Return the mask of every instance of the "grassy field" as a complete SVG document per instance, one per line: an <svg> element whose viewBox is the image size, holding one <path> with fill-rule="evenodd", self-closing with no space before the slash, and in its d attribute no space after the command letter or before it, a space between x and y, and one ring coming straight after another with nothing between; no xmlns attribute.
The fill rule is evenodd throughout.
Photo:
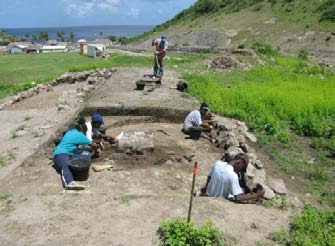
<svg viewBox="0 0 335 246"><path fill-rule="evenodd" d="M0 55L0 99L10 93L27 89L31 86L31 82L41 83L53 80L64 73L70 71L81 71L93 69L123 66L151 66L151 59L147 58L130 57L114 54L110 60L94 59L75 53L60 53L56 54L47 54L29 55L25 54L17 55Z"/></svg>
<svg viewBox="0 0 335 246"><path fill-rule="evenodd" d="M276 169L293 176L298 177L297 185L302 193L310 193L319 201L335 206L335 133L334 129L335 123L335 75L330 71L322 68L310 61L303 59L284 57L273 54L269 55L257 54L266 64L262 66L257 65L248 71L235 71L231 72L215 71L205 71L199 72L199 66L190 73L184 73L183 79L188 81L190 91L188 95L197 97L202 101L206 101L214 112L230 117L236 118L246 122L256 133L261 144L272 159L276 163Z"/></svg>
<svg viewBox="0 0 335 246"><path fill-rule="evenodd" d="M59 53L57 54L47 54L29 55L25 54L19 55L0 55L0 98L2 98L8 94L30 88L32 86L31 82L41 83L53 80L62 74L69 71L74 72L82 71L100 68L122 67L126 66L129 67L133 66L142 67L151 67L153 63L153 58L151 57L128 56L123 54L115 53L111 53L111 60L94 59L75 53ZM178 66L196 60L198 61L202 59L201 55L197 56L187 57L179 55L175 55L169 59L168 67Z"/></svg>

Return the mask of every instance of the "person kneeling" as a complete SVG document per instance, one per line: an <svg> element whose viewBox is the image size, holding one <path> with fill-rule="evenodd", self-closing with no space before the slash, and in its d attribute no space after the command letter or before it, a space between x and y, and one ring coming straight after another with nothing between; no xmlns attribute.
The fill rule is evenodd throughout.
<svg viewBox="0 0 335 246"><path fill-rule="evenodd" d="M208 176L206 185L205 190L205 195L212 197L222 197L239 202L244 201L254 201L264 196L264 192L260 186L254 193L245 194L243 190L240 185L239 180L238 173L246 170L249 162L249 158L246 154L242 153L237 155L228 163L221 160L217 161L211 170Z"/></svg>
<svg viewBox="0 0 335 246"><path fill-rule="evenodd" d="M74 129L67 131L59 143L56 147L53 152L52 158L56 166L60 172L62 184L65 189L70 190L83 190L85 187L81 185L74 181L74 178L69 166L72 158L75 154L80 152L91 151L95 148L95 144L92 143L85 135L87 128L85 124L85 119L80 119Z"/></svg>

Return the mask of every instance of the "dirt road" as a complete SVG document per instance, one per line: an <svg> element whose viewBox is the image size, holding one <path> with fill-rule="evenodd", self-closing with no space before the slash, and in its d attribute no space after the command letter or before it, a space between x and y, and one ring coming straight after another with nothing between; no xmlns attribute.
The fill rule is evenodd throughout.
<svg viewBox="0 0 335 246"><path fill-rule="evenodd" d="M183 98L178 91L169 89L178 82L177 74L168 70L160 87L152 83L153 92L150 85L143 91L134 90L136 81L152 71L146 69L122 68L112 78L104 82L84 103L76 102L70 109L59 111L55 105L64 91L74 91L76 85L64 85L56 87L52 92L45 92L16 104L9 108L0 112L2 128L0 134L3 143L0 148L0 153L6 160L6 164L0 170L0 245L92 245L139 246L158 245L157 231L160 221L178 216L187 217L193 164L184 159L180 162L176 160L186 154L194 154L200 168L195 186L199 187L204 184L210 168L221 155L221 151L204 139L198 141L188 140L180 131L182 126L179 115L171 122L171 117L163 117L175 113L182 114L199 106L196 100ZM136 156L116 153L113 147L107 145L102 156L94 162L103 164L111 162L114 166L113 170L94 173L91 169L89 179L82 183L87 187L83 192L71 192L62 190L60 177L51 165L50 157L53 146L48 142L81 112L87 113L95 110L109 113L105 118L108 133L116 135L122 132L142 131L152 135L155 148L154 153ZM266 242L266 236L271 232L287 226L294 210L282 210L250 204L235 204L223 199L203 198L196 197L194 201L192 220L200 224L210 219L221 229L235 238L241 246L254 245L258 242ZM154 111L160 115L153 117L149 115ZM159 130L165 130L170 136L164 134ZM26 126L21 130L17 130L20 125ZM135 115L126 115L131 111ZM122 113L116 116L115 112Z"/></svg>

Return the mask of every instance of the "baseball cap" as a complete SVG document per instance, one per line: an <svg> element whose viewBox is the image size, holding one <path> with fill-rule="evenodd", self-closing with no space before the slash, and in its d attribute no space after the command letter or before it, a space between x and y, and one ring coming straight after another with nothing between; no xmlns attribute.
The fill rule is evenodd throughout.
<svg viewBox="0 0 335 246"><path fill-rule="evenodd" d="M166 35L162 35L161 39L163 40L167 40L167 36Z"/></svg>
<svg viewBox="0 0 335 246"><path fill-rule="evenodd" d="M103 117L99 114L94 114L92 117L92 121L101 122L99 123L104 124Z"/></svg>
<svg viewBox="0 0 335 246"><path fill-rule="evenodd" d="M207 111L210 111L209 107L207 103L202 103L200 107L200 109Z"/></svg>

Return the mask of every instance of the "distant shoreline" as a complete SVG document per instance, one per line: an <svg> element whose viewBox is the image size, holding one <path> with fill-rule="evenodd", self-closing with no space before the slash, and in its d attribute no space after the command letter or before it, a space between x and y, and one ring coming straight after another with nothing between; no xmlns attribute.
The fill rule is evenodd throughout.
<svg viewBox="0 0 335 246"><path fill-rule="evenodd" d="M59 39L57 32L63 31L65 40L69 40L71 31L74 35L74 40L77 41L80 39L84 39L89 41L97 39L106 38L109 36L123 37L130 38L143 34L143 33L151 30L155 26L151 25L98 25L93 26L80 26L58 27L41 27L19 28L0 28L4 30L7 35L15 36L20 39L32 39L32 35L38 35L42 32L48 32L49 36L49 39Z"/></svg>

